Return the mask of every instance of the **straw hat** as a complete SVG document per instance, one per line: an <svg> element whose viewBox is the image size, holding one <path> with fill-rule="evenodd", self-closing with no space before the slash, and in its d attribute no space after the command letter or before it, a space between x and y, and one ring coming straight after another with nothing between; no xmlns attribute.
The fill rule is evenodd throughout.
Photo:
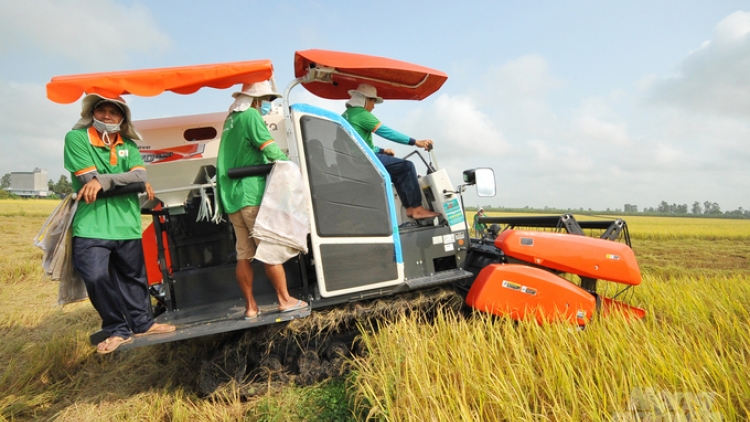
<svg viewBox="0 0 750 422"><path fill-rule="evenodd" d="M125 137L132 140L143 140L140 134L131 123L132 122L130 109L122 97L112 98L107 98L95 93L85 95L82 104L81 119L74 125L73 130L77 129L90 127L93 122L93 112L96 107L103 102L109 102L115 104L123 113L124 118L120 128L120 132Z"/></svg>
<svg viewBox="0 0 750 422"><path fill-rule="evenodd" d="M236 98L241 95L248 96L254 98L259 98L273 95L274 99L283 97L277 92L275 92L269 80L266 81L258 82L251 84L244 83L241 91L233 93L232 97Z"/></svg>
<svg viewBox="0 0 750 422"><path fill-rule="evenodd" d="M349 90L348 94L353 97L358 93L362 95L367 98L374 99L376 104L379 104L383 102L383 98L377 96L377 91L375 87L371 85L362 83L358 86L356 90Z"/></svg>

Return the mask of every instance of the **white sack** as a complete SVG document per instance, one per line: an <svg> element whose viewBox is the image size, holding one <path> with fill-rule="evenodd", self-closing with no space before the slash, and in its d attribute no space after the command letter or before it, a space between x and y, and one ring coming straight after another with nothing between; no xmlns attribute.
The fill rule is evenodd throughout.
<svg viewBox="0 0 750 422"><path fill-rule="evenodd" d="M282 264L301 252L307 255L307 237L310 232L310 224L307 206L308 193L304 185L299 167L291 161L276 161L268 177L266 189L252 234L256 239L260 241L256 252L255 259L268 264Z"/></svg>

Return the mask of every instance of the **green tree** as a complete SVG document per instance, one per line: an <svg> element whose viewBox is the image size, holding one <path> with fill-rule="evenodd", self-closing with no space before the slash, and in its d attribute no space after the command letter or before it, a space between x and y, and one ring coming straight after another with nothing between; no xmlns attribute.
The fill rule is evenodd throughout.
<svg viewBox="0 0 750 422"><path fill-rule="evenodd" d="M48 182L48 189L50 192L54 192L55 188L55 184L53 180L51 179L49 179Z"/></svg>
<svg viewBox="0 0 750 422"><path fill-rule="evenodd" d="M54 193L61 195L66 195L72 193L73 189L71 184L65 175L61 175L58 181L54 186Z"/></svg>
<svg viewBox="0 0 750 422"><path fill-rule="evenodd" d="M1 180L0 181L0 189L4 189L10 187L11 183L11 173L7 173L3 175Z"/></svg>
<svg viewBox="0 0 750 422"><path fill-rule="evenodd" d="M721 212L719 204L715 202L705 201L704 204L704 214L720 214Z"/></svg>

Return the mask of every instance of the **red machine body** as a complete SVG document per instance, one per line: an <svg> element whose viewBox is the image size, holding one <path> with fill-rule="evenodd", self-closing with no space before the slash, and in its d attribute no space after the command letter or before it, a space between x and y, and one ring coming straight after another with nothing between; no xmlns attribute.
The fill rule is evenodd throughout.
<svg viewBox="0 0 750 422"><path fill-rule="evenodd" d="M634 254L631 248L622 243L584 236L537 231L517 230L506 230L498 235L495 241L495 245L504 252L507 256L539 266L590 278L606 280L631 285L639 285L641 281L641 273Z"/></svg>
<svg viewBox="0 0 750 422"><path fill-rule="evenodd" d="M539 323L558 321L567 321L584 327L597 313L605 317L614 312L623 313L627 318L640 319L646 315L644 310L610 298L599 296L599 304L593 294L558 276L542 269L518 264L492 264L482 269L466 297L466 303L474 309L500 316L506 316L518 321L534 319Z"/></svg>
<svg viewBox="0 0 750 422"><path fill-rule="evenodd" d="M472 308L497 315L507 315L515 320L525 320L533 318L542 323L551 321L564 320L583 326L591 319L596 309L596 299L591 293L552 273L538 268L516 264L493 264L484 268L479 274L467 295L466 302Z"/></svg>
<svg viewBox="0 0 750 422"><path fill-rule="evenodd" d="M645 317L645 311L616 300L597 295L594 291L587 290L557 275L560 272L574 274L587 279L600 279L633 286L640 284L642 280L640 270L632 250L628 245L614 241L579 235L528 230L504 230L495 238L494 246L502 251L505 256L504 262L488 265L480 271L467 296L466 303L474 309L500 316L507 316L517 321L533 319L540 323L555 321L567 321L584 327L596 314L604 316L614 312L625 314L629 318L639 319Z"/></svg>

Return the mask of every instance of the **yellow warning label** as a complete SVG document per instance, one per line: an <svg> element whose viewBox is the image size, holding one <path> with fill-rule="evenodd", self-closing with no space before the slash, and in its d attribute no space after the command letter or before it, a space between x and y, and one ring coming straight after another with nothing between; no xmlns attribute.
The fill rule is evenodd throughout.
<svg viewBox="0 0 750 422"><path fill-rule="evenodd" d="M503 280L502 286L509 289L516 290L521 290L522 286L521 285L507 280Z"/></svg>

